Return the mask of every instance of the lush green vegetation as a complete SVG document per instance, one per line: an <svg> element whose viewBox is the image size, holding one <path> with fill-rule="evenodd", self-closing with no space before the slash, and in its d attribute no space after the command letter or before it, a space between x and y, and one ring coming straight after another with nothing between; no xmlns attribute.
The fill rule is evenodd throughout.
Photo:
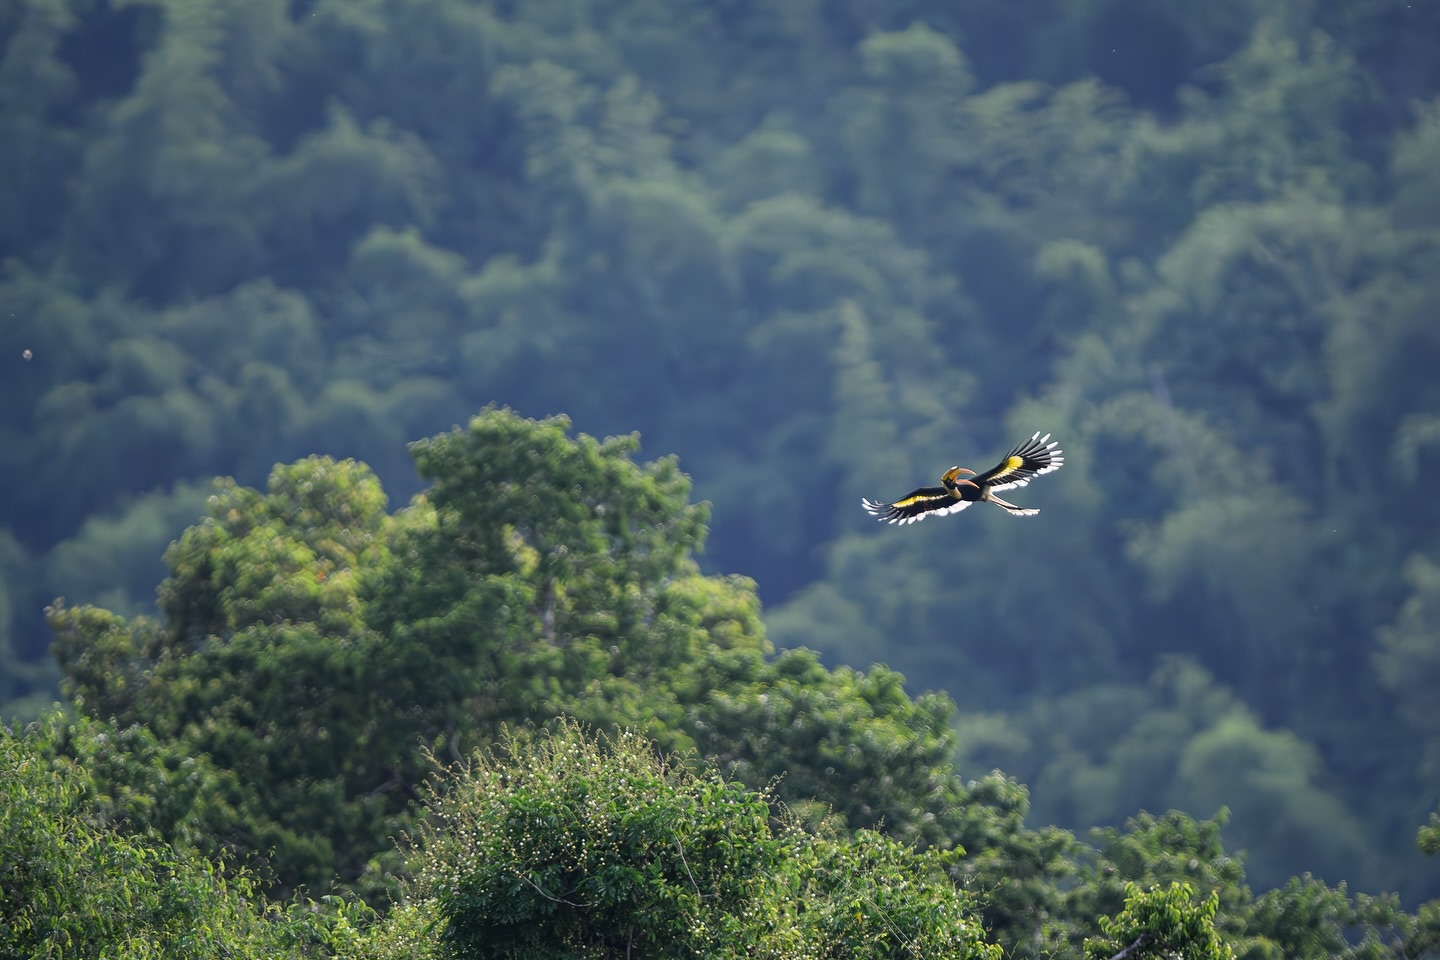
<svg viewBox="0 0 1440 960"><path fill-rule="evenodd" d="M173 845L135 829L166 789L150 793L103 792L129 778L150 777L152 785L175 786L174 771L153 762L153 739L144 732L81 721L71 725L54 716L21 736L0 732L0 918L0 956L35 958L109 957L138 958L270 958L279 956L330 955L354 939L355 923L364 913L335 900L322 904L298 901L285 909L266 905L251 875L196 856L178 832Z"/></svg>
<svg viewBox="0 0 1440 960"><path fill-rule="evenodd" d="M691 556L703 533L704 507L688 503L688 483L670 459L639 468L629 457L633 439L569 438L564 420L535 422L492 408L461 429L414 445L416 460L435 484L408 508L389 516L380 484L363 465L313 458L275 469L265 493L226 483L211 500L208 520L188 530L166 555L171 574L159 587L162 618L125 618L93 606L49 610L67 694L84 712L128 726L141 725L186 756L203 756L218 768L225 805L206 807L204 833L264 857L284 887L327 885L337 875L368 890L385 880L386 837L405 827L430 765L418 751L423 744L455 759L494 739L505 725L543 724L561 715L605 727L644 729L670 750L701 750L728 774L760 787L780 777L777 798L790 804L818 804L854 828L885 825L891 836L948 847L952 825L935 819L936 799L952 796L953 705L938 696L912 701L892 670L828 671L805 650L769 658L753 584L740 578L702 575Z"/></svg>
<svg viewBox="0 0 1440 960"><path fill-rule="evenodd" d="M435 805L435 818L425 831L422 864L405 910L441 919L443 949L460 956L535 957L613 956L810 958L940 956L995 960L1000 950L984 941L974 898L955 883L945 868L957 858L934 851L918 852L868 830L840 836L810 834L790 820L772 820L766 798L735 783L666 766L645 740L626 734L600 747L572 727L532 744L509 744L501 762L479 761L461 768L459 784ZM403 916L386 926L378 939L399 957L413 955L402 934L409 926Z"/></svg>
<svg viewBox="0 0 1440 960"><path fill-rule="evenodd" d="M1420 956L1440 939L1440 911L1403 912L1396 897L1356 897L1307 876L1256 898L1220 837L1222 820L1143 815L1084 842L1058 827L1028 828L1026 789L999 774L966 783L955 770L954 702L935 694L913 701L891 670L826 669L807 651L770 654L749 580L701 574L694 560L705 517L672 459L637 465L632 438L571 437L566 420L535 421L495 408L411 448L431 488L393 515L375 475L358 463L314 457L276 468L265 491L221 483L204 518L168 549L158 618L59 605L48 611L74 717L55 712L23 734L7 734L3 899L21 944L65 943L84 956L167 938L164 950L251 949L352 957L493 956L1056 957L1243 957ZM201 924L204 939L178 937Z"/></svg>
<svg viewBox="0 0 1440 960"><path fill-rule="evenodd" d="M38 719L63 688L76 722L115 725L60 740L104 800L75 822L134 858L182 857L187 884L260 882L275 902L332 888L430 902L387 837L416 829L432 754L448 765L511 728L569 717L602 731L633 730L776 803L777 822L829 843L868 831L958 859L944 868L974 887L990 941L1012 949L1108 950L1162 913L1199 932L1215 890L1222 944L1291 943L1261 914L1399 930L1341 888L1400 891L1412 907L1440 893L1440 871L1414 842L1440 801L1440 504L1440 325L1440 9L1367 0L824 2L361 0L21 0L0 6L0 713ZM1037 428L1062 440L1067 468L1024 491L1036 521L970 513L899 530L875 527L857 501L930 482L954 462L977 467ZM1109 849L1036 824L1145 835L1144 809L1211 817L1259 890L1136 866L1094 903L1080 896ZM463 430L441 432L495 401L536 416L565 410L596 441L491 408ZM693 475L696 493L671 459L636 467L634 431Z"/></svg>

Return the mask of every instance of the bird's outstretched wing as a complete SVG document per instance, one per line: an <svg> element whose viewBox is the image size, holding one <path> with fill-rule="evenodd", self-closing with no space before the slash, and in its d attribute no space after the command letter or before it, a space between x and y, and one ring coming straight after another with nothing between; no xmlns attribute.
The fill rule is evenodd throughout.
<svg viewBox="0 0 1440 960"><path fill-rule="evenodd" d="M920 488L893 502L875 502L862 498L863 507L878 519L885 522L904 524L919 521L930 515L943 515L965 509L972 501L958 500L945 486Z"/></svg>
<svg viewBox="0 0 1440 960"><path fill-rule="evenodd" d="M1050 434L1041 437L1038 432L1029 439L1020 443L994 468L973 478L973 482L981 486L990 486L992 490L998 491L1026 485L1034 477L1059 469L1063 464L1063 452L1055 449L1059 441L1048 442Z"/></svg>

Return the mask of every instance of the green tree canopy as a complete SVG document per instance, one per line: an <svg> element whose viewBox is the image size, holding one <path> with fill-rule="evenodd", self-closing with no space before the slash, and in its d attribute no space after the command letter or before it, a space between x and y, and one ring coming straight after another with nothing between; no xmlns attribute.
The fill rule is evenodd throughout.
<svg viewBox="0 0 1440 960"><path fill-rule="evenodd" d="M637 465L637 439L571 436L565 418L531 421L506 410L488 408L466 426L413 445L416 463L433 486L394 515L374 474L358 463L312 458L276 468L263 492L223 480L208 503L207 517L167 550L159 619L123 617L96 607L55 605L49 612L68 692L80 710L126 727L141 723L168 748L205 757L223 777L225 804L202 812L210 840L264 860L283 889L304 885L323 891L336 878L372 891L392 864L390 837L410 822L410 803L430 769L422 745L450 758L492 740L504 726L542 725L566 716L606 729L641 728L670 749L697 750L754 790L775 783L778 801L944 850L962 841L947 811L967 793L951 768L953 703L940 696L911 700L894 671L826 669L806 650L771 658L751 581L701 574L692 556L704 537L706 506L688 503L689 483L672 458Z"/></svg>
<svg viewBox="0 0 1440 960"><path fill-rule="evenodd" d="M998 958L999 949L985 942L976 902L945 870L953 855L919 853L869 831L850 836L808 833L788 818L772 819L768 798L710 773L670 766L656 756L656 745L630 733L599 742L572 725L549 734L503 741L492 755L478 755L448 773L433 804L435 814L412 852L419 864L404 905L372 936L375 956L473 956L479 950L498 957L903 957L938 954L975 958ZM433 919L416 944L416 913Z"/></svg>
<svg viewBox="0 0 1440 960"><path fill-rule="evenodd" d="M376 476L360 463L315 457L276 467L265 491L221 481L203 519L168 550L158 618L127 618L95 607L55 605L56 649L80 720L52 717L34 742L51 782L85 797L84 820L201 876L222 876L206 857L257 865L273 897L341 887L375 905L390 894L396 907L365 931L366 908L302 902L262 910L290 947L375 957L470 955L479 946L520 956L573 954L906 956L929 951L1077 959L1107 952L1205 957L1416 956L1435 940L1433 913L1404 914L1394 896L1360 896L1306 875L1255 897L1240 860L1220 840L1225 818L1141 814L1084 842L1063 829L1028 827L1029 791L998 772L968 783L956 773L955 704L939 694L912 699L895 671L827 668L808 650L770 654L751 582L701 573L695 561L706 521L674 459L635 463L636 439L573 435L564 417L537 421L491 407L458 428L412 446L431 488L393 515ZM1250 784L1236 815L1307 826L1308 834L1274 833L1279 842L1322 842L1326 830L1357 831L1344 812L1316 801L1316 757L1290 734L1265 730L1235 696L1194 665L1175 660L1150 688L1059 698L1030 737L1104 729L1114 748L1102 756L1048 746L1038 785L1098 806L1147 783L1166 806L1176 786ZM64 805L44 808L31 825L44 836L71 836ZM967 735L1014 747L1015 729L966 723ZM1280 819L1292 803L1312 819Z"/></svg>
<svg viewBox="0 0 1440 960"><path fill-rule="evenodd" d="M38 958L87 957L164 958L270 958L296 955L307 936L280 912L268 910L253 876L179 851L165 842L122 832L107 813L115 809L85 765L70 757L60 739L85 741L86 760L108 747L102 724L82 724L78 730L50 722L21 733L0 729L0 914L0 956ZM133 773L142 765L134 756L125 761Z"/></svg>

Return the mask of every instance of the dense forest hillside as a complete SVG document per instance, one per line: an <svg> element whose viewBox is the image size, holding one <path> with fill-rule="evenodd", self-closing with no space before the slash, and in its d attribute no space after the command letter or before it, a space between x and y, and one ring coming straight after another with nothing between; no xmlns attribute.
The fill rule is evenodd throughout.
<svg viewBox="0 0 1440 960"><path fill-rule="evenodd" d="M463 624L545 633L497 594L465 597L463 563L433 539L433 514L386 511L433 483L436 509L473 510L481 559L507 555L488 505L442 483L457 468L436 436L494 402L538 418L562 412L593 436L641 434L649 457L676 454L708 511L686 508L677 468L663 465L635 508L676 512L675 527L571 603L589 638L612 637L645 677L717 691L738 678L671 671L646 606L618 584L655 581L691 613L685 649L705 647L718 619L753 660L739 679L793 686L847 664L842 701L866 702L980 780L997 767L1030 786L1030 823L1118 829L1139 810L1226 816L1225 839L1261 889L1300 873L1418 900L1440 893L1440 873L1413 843L1440 792L1440 280L1440 3L1362 0L753 2L380 0L11 0L0 17L0 714L34 719L64 690L103 723L141 709L109 686L116 657L248 631L228 662L173 664L175 685L297 671L367 652L379 669L392 638L409 636L456 689L384 736L453 729L479 741L519 702L568 713L594 650L473 662ZM953 463L979 468L1037 429L1062 441L1066 468L1020 492L1036 519L973 511L902 528L875 525L858 502L933 482ZM291 859L294 881L385 873L352 839L394 826L386 793L342 823L296 829L275 805L297 799L234 782L204 815ZM300 797L309 813L416 771L367 768L378 732L307 719L345 742L312 777L337 792ZM165 687L154 751L205 750L222 785L255 738L226 740L184 711L224 707ZM746 770L740 733L774 705L735 694L710 746L662 710L646 734ZM296 506L323 479L365 519L347 539ZM225 553L258 566L247 610L205 593ZM596 725L645 724L648 708L617 694ZM386 582L314 581L318 562L391 575ZM320 761L297 746L267 760L281 779ZM892 809L900 838L935 844L928 828ZM267 710L292 710L305 693L275 688ZM514 666L520 690L474 692ZM850 828L874 826L834 797Z"/></svg>

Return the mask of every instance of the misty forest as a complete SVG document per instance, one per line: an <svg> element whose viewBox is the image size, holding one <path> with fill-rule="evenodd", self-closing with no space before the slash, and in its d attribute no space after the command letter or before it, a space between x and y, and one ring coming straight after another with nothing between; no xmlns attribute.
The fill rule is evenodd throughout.
<svg viewBox="0 0 1440 960"><path fill-rule="evenodd" d="M1440 151L1440 0L2 0L0 10L0 957L974 958L1418 958L1440 952ZM1039 515L1021 518L987 505L906 525L876 523L861 498L897 499L959 465L982 471L1036 431L1058 441L1065 467L1004 495Z"/></svg>

